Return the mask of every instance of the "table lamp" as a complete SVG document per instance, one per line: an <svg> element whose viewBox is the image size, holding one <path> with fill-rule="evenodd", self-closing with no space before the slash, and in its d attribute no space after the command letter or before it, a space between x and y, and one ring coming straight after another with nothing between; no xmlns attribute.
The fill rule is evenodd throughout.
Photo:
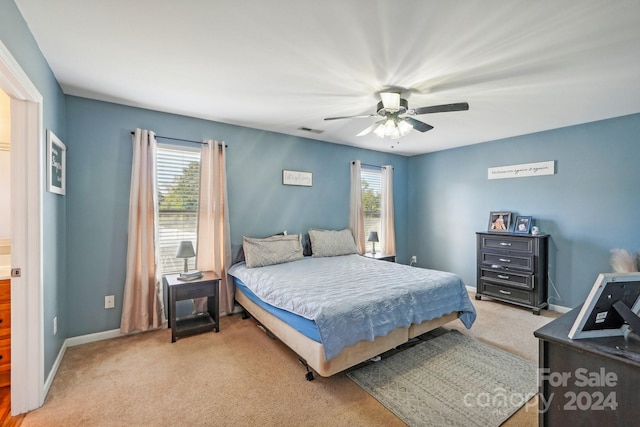
<svg viewBox="0 0 640 427"><path fill-rule="evenodd" d="M370 243L371 241L373 245L372 254L374 254L376 253L375 248L375 243L380 241L379 240L378 237L378 233L375 231L371 231L368 236L368 240Z"/></svg>
<svg viewBox="0 0 640 427"><path fill-rule="evenodd" d="M184 272L186 273L188 270L188 258L193 257L196 255L191 241L181 241L179 244L176 256L176 258L184 258Z"/></svg>

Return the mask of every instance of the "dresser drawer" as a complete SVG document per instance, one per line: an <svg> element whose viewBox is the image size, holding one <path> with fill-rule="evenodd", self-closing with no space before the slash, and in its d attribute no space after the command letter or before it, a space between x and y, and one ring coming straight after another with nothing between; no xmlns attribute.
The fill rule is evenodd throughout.
<svg viewBox="0 0 640 427"><path fill-rule="evenodd" d="M530 305L534 303L533 298L533 293L530 291L519 289L495 283L493 283L482 280L481 282L482 294L499 298L506 299L511 301Z"/></svg>
<svg viewBox="0 0 640 427"><path fill-rule="evenodd" d="M10 337L11 333L11 307L9 303L3 303L5 304L0 303L0 339Z"/></svg>
<svg viewBox="0 0 640 427"><path fill-rule="evenodd" d="M534 256L516 256L508 254L499 254L484 252L481 255L481 262L483 265L492 266L493 268L516 269L531 271L533 271L534 260Z"/></svg>
<svg viewBox="0 0 640 427"><path fill-rule="evenodd" d="M0 367L8 365L10 365L11 361L11 344L10 339L4 339L0 340Z"/></svg>
<svg viewBox="0 0 640 427"><path fill-rule="evenodd" d="M529 238L521 238L510 236L485 236L487 235L481 237L481 249L494 249L504 251L511 251L530 254L534 254L534 241Z"/></svg>
<svg viewBox="0 0 640 427"><path fill-rule="evenodd" d="M11 289L10 280L0 280L0 302L10 302L11 298Z"/></svg>
<svg viewBox="0 0 640 427"><path fill-rule="evenodd" d="M187 283L181 285L177 287L176 292L176 300L182 300L210 296L214 296L214 285L210 282L200 282L191 284Z"/></svg>
<svg viewBox="0 0 640 427"><path fill-rule="evenodd" d="M480 280L487 280L525 289L533 289L533 274L517 273L510 271L498 271L486 269L481 269L480 274Z"/></svg>

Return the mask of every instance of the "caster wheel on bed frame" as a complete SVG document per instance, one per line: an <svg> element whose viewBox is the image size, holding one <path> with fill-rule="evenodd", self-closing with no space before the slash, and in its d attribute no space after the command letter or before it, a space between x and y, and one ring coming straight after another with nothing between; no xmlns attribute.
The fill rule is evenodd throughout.
<svg viewBox="0 0 640 427"><path fill-rule="evenodd" d="M313 381L314 379L314 377L313 372L307 372L305 375L305 379L308 381Z"/></svg>
<svg viewBox="0 0 640 427"><path fill-rule="evenodd" d="M476 294L475 297L476 300L481 300L481 295Z"/></svg>

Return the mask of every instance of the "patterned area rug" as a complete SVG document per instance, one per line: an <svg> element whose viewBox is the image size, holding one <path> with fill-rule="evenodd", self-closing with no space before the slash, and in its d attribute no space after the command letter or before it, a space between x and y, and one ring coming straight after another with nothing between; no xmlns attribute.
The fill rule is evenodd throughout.
<svg viewBox="0 0 640 427"><path fill-rule="evenodd" d="M533 363L452 330L383 359L347 373L350 378L410 426L499 426L537 393L537 368Z"/></svg>

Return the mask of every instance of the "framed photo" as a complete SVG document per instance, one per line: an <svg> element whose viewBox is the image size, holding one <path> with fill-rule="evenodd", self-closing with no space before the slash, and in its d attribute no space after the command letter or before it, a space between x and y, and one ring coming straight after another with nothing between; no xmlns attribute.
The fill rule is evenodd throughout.
<svg viewBox="0 0 640 427"><path fill-rule="evenodd" d="M514 229L514 233L525 234L529 234L531 229L532 223L532 217L530 216L518 216L516 219Z"/></svg>
<svg viewBox="0 0 640 427"><path fill-rule="evenodd" d="M508 232L510 228L511 220L511 212L497 212L491 211L490 215L488 227L488 231L493 232Z"/></svg>
<svg viewBox="0 0 640 427"><path fill-rule="evenodd" d="M614 336L627 336L631 328L637 335L640 330L640 319L637 315L640 311L640 273L603 273L599 274L568 335L570 339L594 338Z"/></svg>
<svg viewBox="0 0 640 427"><path fill-rule="evenodd" d="M66 145L51 131L47 129L47 171L48 191L54 193L61 195L65 195L66 191Z"/></svg>
<svg viewBox="0 0 640 427"><path fill-rule="evenodd" d="M312 173L310 172L295 171L289 170L282 170L282 181L283 185L305 186L312 187Z"/></svg>

